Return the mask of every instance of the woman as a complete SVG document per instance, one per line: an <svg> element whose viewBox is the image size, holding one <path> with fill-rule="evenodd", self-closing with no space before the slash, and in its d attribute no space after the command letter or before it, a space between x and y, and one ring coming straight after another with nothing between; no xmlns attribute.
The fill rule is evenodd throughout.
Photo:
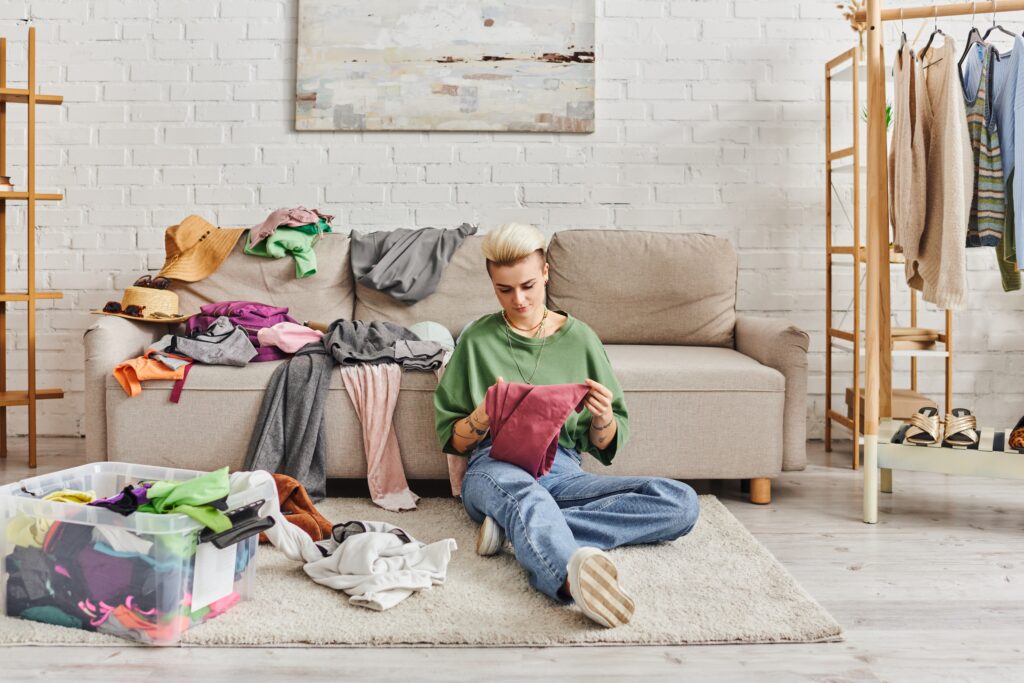
<svg viewBox="0 0 1024 683"><path fill-rule="evenodd" d="M548 267L544 256L545 238L534 226L509 223L486 235L483 244L486 266L502 311L479 318L464 329L435 394L436 430L444 452L470 457L462 485L463 504L470 517L481 524L476 552L490 556L500 551L507 536L521 565L527 570L531 585L562 604L574 601L588 617L607 628L630 622L636 605L619 584L617 567L603 550L625 545L673 540L691 531L700 512L695 492L685 484L667 478L598 476L581 471L581 454L586 451L608 466L628 438L628 415L621 390L599 338L582 320L545 308ZM586 383L589 387L582 413L571 413L560 431L555 460L549 473L537 479L519 467L490 457L489 419L483 402L489 386L506 380L536 385Z"/></svg>

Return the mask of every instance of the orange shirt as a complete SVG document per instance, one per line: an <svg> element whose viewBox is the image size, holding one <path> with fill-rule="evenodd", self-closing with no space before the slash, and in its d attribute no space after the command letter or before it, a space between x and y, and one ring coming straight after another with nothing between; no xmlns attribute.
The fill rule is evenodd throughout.
<svg viewBox="0 0 1024 683"><path fill-rule="evenodd" d="M129 397L134 397L140 394L142 389L141 381L149 380L180 380L184 378L186 366L182 366L175 370L154 358L150 357L150 351L145 355L122 362L113 369L113 375ZM174 356L188 360L187 358Z"/></svg>

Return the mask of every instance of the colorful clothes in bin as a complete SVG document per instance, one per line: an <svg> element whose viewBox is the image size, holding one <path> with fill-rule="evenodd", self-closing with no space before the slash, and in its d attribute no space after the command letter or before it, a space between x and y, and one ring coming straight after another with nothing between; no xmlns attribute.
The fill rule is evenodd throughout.
<svg viewBox="0 0 1024 683"><path fill-rule="evenodd" d="M73 514L61 522L22 515L8 522L7 539L15 547L3 561L6 574L6 614L45 623L106 633L146 643L174 642L190 626L220 615L241 599L236 591L202 608L194 609L191 591L195 574L198 533L141 534L120 527L76 522ZM230 528L231 522L223 513L229 488L227 468L185 481L162 481L133 483L114 496L90 502L93 507L105 507L126 516L136 511L156 513L185 513L214 530ZM252 561L258 540L254 537L235 545L234 582L240 581ZM65 491L58 498L80 505L93 497Z"/></svg>

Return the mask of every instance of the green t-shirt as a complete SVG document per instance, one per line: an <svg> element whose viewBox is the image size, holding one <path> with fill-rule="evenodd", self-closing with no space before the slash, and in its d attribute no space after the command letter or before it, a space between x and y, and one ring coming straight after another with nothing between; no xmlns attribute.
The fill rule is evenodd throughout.
<svg viewBox="0 0 1024 683"><path fill-rule="evenodd" d="M485 397L487 389L501 376L506 382L525 383L519 369L529 378L539 360L539 365L531 383L535 385L582 383L589 377L607 387L613 394L613 412L617 425L616 435L607 448L600 450L590 441L589 430L593 417L587 408L580 413L572 412L560 432L558 444L582 452L589 452L605 465L610 465L618 449L628 440L628 416L621 387L613 373L606 351L594 331L582 321L570 316L559 330L545 339L526 338L506 328L501 312L478 318L465 329L459 339L434 395L436 433L442 451L467 457L471 452L459 453L450 442L454 424L471 412Z"/></svg>

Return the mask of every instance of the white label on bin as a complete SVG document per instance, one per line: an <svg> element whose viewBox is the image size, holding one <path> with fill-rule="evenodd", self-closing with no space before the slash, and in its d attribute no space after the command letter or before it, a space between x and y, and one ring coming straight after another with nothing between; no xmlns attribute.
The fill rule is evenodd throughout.
<svg viewBox="0 0 1024 683"><path fill-rule="evenodd" d="M229 595L233 592L237 545L232 545L222 550L217 548L211 543L201 543L197 547L192 593L192 610L198 610Z"/></svg>

